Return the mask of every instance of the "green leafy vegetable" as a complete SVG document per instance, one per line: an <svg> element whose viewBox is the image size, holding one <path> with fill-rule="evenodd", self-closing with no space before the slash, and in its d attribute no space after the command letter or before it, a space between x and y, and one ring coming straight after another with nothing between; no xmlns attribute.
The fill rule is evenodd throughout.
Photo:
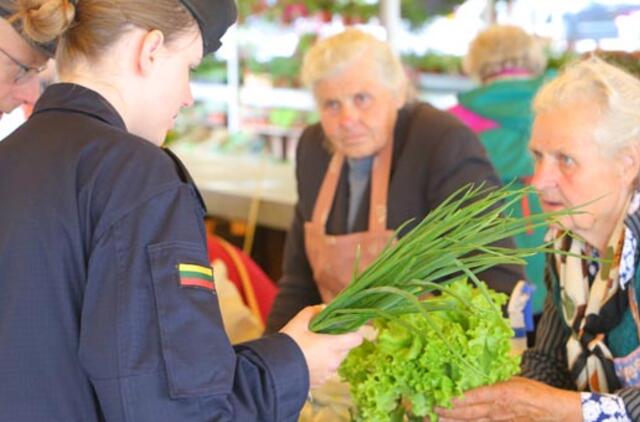
<svg viewBox="0 0 640 422"><path fill-rule="evenodd" d="M405 415L411 420L421 420L425 415L435 420L434 406L450 407L451 399L472 388L508 379L519 370L519 358L510 354L510 342L513 332L499 310L499 306L506 302L506 296L489 290L482 282L474 288L462 278L450 285L442 295L426 299L420 305L429 312L408 313L395 317L374 319L374 325L378 331L377 340L367 341L352 351L340 367L339 374L350 383L350 390L356 406L356 420L373 422L380 421L402 421Z"/></svg>

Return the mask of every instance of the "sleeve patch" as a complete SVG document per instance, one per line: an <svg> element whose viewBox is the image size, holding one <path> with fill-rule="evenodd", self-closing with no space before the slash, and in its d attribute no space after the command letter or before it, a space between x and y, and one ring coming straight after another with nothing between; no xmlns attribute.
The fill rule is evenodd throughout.
<svg viewBox="0 0 640 422"><path fill-rule="evenodd" d="M215 290L213 271L211 267L194 264L184 263L180 263L178 266L180 285L182 287L194 287L203 288L211 291Z"/></svg>

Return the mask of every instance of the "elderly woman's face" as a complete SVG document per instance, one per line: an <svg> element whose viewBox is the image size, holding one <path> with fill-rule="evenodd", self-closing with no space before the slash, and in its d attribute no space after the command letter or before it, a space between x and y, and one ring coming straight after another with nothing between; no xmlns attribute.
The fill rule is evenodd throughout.
<svg viewBox="0 0 640 422"><path fill-rule="evenodd" d="M541 113L536 118L533 125L531 141L529 146L535 160L535 172L532 183L538 191L542 207L545 212L554 211L593 202L581 208L584 213L563 218L559 224L588 239L592 238L608 238L629 198L635 174L631 170L628 161L616 155L612 157L603 154L601 148L594 142L594 133L600 121L597 108L592 104L585 102L575 102L565 107Z"/></svg>
<svg viewBox="0 0 640 422"><path fill-rule="evenodd" d="M335 149L350 158L359 158L375 154L392 138L398 110L402 104L396 95L380 81L371 58L363 57L353 62L350 66L340 73L320 81L314 86L314 94L319 108L322 127L326 135Z"/></svg>

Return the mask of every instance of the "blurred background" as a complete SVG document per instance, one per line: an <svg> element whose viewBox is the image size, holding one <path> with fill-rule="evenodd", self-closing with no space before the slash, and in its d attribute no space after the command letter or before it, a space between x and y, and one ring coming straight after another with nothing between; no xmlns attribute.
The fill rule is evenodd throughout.
<svg viewBox="0 0 640 422"><path fill-rule="evenodd" d="M402 58L418 97L444 109L456 104L456 94L473 88L475 84L462 70L462 59L475 35L492 23L514 24L539 37L546 47L549 69L556 69L580 56L594 52L640 76L640 0L356 0L238 0L239 20L223 37L223 48L206 58L192 76L195 106L183 111L165 144L180 156L193 176L204 197L209 213L208 228L252 256L273 281L279 278L284 240L297 198L293 163L298 137L305 126L318 120L312 95L301 85L299 77L302 57L316 39L342 31L347 26L356 26L390 42ZM0 140L24 120L25 110L18 110L2 119Z"/></svg>

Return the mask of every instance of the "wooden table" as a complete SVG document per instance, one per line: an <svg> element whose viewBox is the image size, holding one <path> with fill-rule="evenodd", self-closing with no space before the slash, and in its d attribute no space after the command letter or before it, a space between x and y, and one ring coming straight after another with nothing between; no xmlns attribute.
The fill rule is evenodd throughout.
<svg viewBox="0 0 640 422"><path fill-rule="evenodd" d="M201 147L186 144L172 147L172 151L181 159L192 176L203 197L209 215L231 219L247 220L253 200L258 202L257 225L287 231L293 218L294 207L297 199L294 165L290 162L284 162L268 157L231 155L206 150Z"/></svg>

